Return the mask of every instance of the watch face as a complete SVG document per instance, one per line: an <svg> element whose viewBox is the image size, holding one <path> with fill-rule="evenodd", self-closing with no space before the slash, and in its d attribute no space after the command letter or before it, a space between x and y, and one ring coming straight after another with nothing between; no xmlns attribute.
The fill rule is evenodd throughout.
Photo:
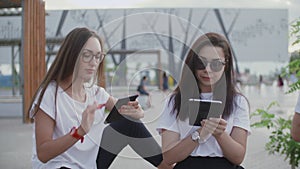
<svg viewBox="0 0 300 169"><path fill-rule="evenodd" d="M193 141L200 139L198 131L194 131L192 135L192 140L195 140Z"/></svg>

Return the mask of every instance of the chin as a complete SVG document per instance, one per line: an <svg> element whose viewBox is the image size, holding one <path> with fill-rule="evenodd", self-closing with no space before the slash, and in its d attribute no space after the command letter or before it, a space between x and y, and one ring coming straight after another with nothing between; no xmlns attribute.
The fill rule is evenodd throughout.
<svg viewBox="0 0 300 169"><path fill-rule="evenodd" d="M93 77L84 77L83 80L85 83L90 82L92 78Z"/></svg>
<svg viewBox="0 0 300 169"><path fill-rule="evenodd" d="M201 81L201 83L205 86L212 86L217 82L210 80L212 81Z"/></svg>

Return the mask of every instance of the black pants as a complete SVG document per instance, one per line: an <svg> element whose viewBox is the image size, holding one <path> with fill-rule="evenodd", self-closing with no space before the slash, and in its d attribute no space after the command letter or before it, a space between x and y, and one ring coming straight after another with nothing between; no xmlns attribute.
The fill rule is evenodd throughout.
<svg viewBox="0 0 300 169"><path fill-rule="evenodd" d="M133 121L125 118L124 119L110 123L110 125L105 128L102 137L96 162L98 169L107 169L111 164L116 157L123 148L128 145L138 154L143 158L152 164L152 165L157 166L161 163L162 159L162 155L161 148L141 121L137 120Z"/></svg>
<svg viewBox="0 0 300 169"><path fill-rule="evenodd" d="M176 169L243 169L243 167L239 166L237 166L233 164L225 158L221 157L195 157L189 156L184 160L176 164L177 165L173 168ZM240 167L242 168L239 168Z"/></svg>

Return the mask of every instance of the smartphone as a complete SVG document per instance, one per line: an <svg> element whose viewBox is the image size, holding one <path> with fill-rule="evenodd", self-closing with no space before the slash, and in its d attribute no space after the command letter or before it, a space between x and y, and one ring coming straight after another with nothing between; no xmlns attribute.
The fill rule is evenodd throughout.
<svg viewBox="0 0 300 169"><path fill-rule="evenodd" d="M212 117L217 118L221 117L223 112L222 105L222 101L216 100L211 100L193 99L189 99L189 124L193 126L201 126L201 122L204 118L205 119Z"/></svg>
<svg viewBox="0 0 300 169"><path fill-rule="evenodd" d="M118 112L118 108L119 110L121 106L126 104L130 101L135 101L136 99L139 95L133 95L131 96L122 98L118 99L118 100L111 111L110 112L108 116L107 117L104 122L105 124L110 123L114 121L121 120L119 119L125 118Z"/></svg>

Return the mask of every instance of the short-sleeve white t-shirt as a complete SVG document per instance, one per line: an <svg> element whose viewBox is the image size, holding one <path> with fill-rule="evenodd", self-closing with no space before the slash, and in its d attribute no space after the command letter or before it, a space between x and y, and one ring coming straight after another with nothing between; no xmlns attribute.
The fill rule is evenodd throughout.
<svg viewBox="0 0 300 169"><path fill-rule="evenodd" d="M56 122L53 135L53 139L56 139L65 135L68 134L73 126L78 127L81 123L82 113L86 108L87 106L91 104L95 101L99 104L106 103L110 96L104 89L100 87L95 85L89 88L86 88L87 94L86 101L85 103L79 102L71 98L62 88L58 87L57 98L55 108L55 99L56 82L51 82L47 88L45 92L42 100L40 105L40 109L41 109ZM32 163L34 169L48 169L59 168L63 166L74 169L81 169L85 168L96 169L96 159L100 143L103 130L106 126L104 123L105 116L104 112L104 108L100 109L101 110L96 110L94 123L89 132L85 135L83 144L79 141L62 154L52 159L46 163L43 163L38 159L36 151L35 132L33 130L33 152ZM37 98L34 103L37 104ZM33 113L33 107L30 112Z"/></svg>
<svg viewBox="0 0 300 169"><path fill-rule="evenodd" d="M200 126L193 126L189 125L189 119L187 118L183 121L176 117L176 111L172 113L174 102L173 98L169 104L169 99L167 99L161 116L159 121L157 129L160 134L163 129L175 132L179 134L181 140L192 134L196 129L200 128ZM245 97L239 95L235 97L236 106L233 109L232 114L226 119L227 123L226 132L230 134L234 126L247 130L249 135L251 131L250 127L249 108L248 103ZM193 156L200 156L219 157L223 157L223 153L218 143L214 137L210 136L205 143L199 144L190 155ZM202 93L200 98L211 98L212 93Z"/></svg>

